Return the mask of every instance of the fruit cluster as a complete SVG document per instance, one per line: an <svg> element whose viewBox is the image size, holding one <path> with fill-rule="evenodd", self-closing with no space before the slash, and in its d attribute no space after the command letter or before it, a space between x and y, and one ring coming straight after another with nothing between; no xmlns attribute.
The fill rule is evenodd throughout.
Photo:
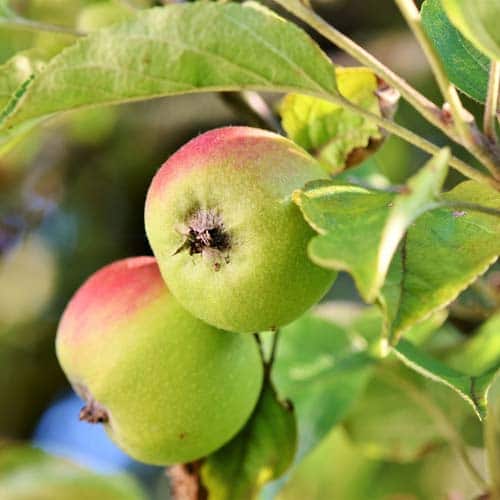
<svg viewBox="0 0 500 500"><path fill-rule="evenodd" d="M143 462L164 465L195 460L221 447L241 429L253 410L260 394L263 378L262 359L252 332L275 329L292 321L321 299L333 282L334 274L314 265L307 257L306 246L313 233L292 201L291 193L309 181L325 177L325 173L313 158L289 140L270 132L244 127L225 127L200 135L181 148L159 169L150 186L145 207L146 232L155 257L135 257L112 263L92 275L76 293L65 310L58 330L56 344L59 361L74 389L87 402L79 417L87 421L103 423L113 440L131 456Z"/></svg>

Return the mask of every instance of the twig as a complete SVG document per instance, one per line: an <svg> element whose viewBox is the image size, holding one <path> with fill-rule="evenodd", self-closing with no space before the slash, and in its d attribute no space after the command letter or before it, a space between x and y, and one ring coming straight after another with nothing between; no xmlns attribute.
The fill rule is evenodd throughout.
<svg viewBox="0 0 500 500"><path fill-rule="evenodd" d="M271 377L271 374L276 355L279 338L280 330L275 328L270 351L269 356L267 360L263 357L264 363L264 376L266 380L270 381Z"/></svg>
<svg viewBox="0 0 500 500"><path fill-rule="evenodd" d="M172 496L174 500L207 500L208 496L208 492L202 483L200 473L202 465L202 461L200 460L195 462L184 464L180 464L169 467L166 471L171 483Z"/></svg>
<svg viewBox="0 0 500 500"><path fill-rule="evenodd" d="M259 333L254 333L253 335L255 339L258 346L262 361L264 362L264 352L261 337L260 339Z"/></svg>
<svg viewBox="0 0 500 500"><path fill-rule="evenodd" d="M304 4L298 0L273 0L277 3L313 28L327 39L346 52L358 61L372 69L382 79L400 92L403 98L407 101L429 122L443 131L446 135L457 143L461 144L460 138L455 131L453 124L443 118L442 110L415 89L403 79L356 43L331 26ZM471 153L477 156L477 143ZM462 171L465 176L470 176Z"/></svg>
<svg viewBox="0 0 500 500"><path fill-rule="evenodd" d="M493 143L497 143L498 139L496 131L496 119L498 112L500 84L500 61L492 61L491 64L489 77L487 97L485 105L484 116L484 133L489 140Z"/></svg>
<svg viewBox="0 0 500 500"><path fill-rule="evenodd" d="M370 68L387 83L398 90L403 98L408 102L428 121L441 130L454 140L458 139L451 124L443 120L441 109L419 92L407 82L367 51L329 24L310 9L296 1L282 0L273 0L277 3L313 28L331 42L364 65Z"/></svg>
<svg viewBox="0 0 500 500"><path fill-rule="evenodd" d="M500 174L498 165L494 158L492 158L488 151L485 151L475 138L472 127L474 123L473 117L463 106L457 91L455 87L450 82L441 59L434 46L425 31L422 24L420 14L413 0L395 0L407 23L417 39L430 65L444 99L448 103L450 112L453 119L453 124L457 131L463 145L469 149L484 165L496 178L500 178Z"/></svg>
<svg viewBox="0 0 500 500"><path fill-rule="evenodd" d="M243 91L239 92L219 92L220 98L240 115L243 115L249 124L277 132L281 132L280 124L263 98L256 91Z"/></svg>
<svg viewBox="0 0 500 500"><path fill-rule="evenodd" d="M344 107L374 122L381 127L391 132L430 154L434 155L440 151L440 148L417 134L394 122L370 112L354 104L350 101L340 95L328 94L324 93L317 96ZM476 181L487 184L500 191L500 182L489 176L483 174L479 171L456 157L452 156L449 161L449 165L454 168L465 176Z"/></svg>
<svg viewBox="0 0 500 500"><path fill-rule="evenodd" d="M273 337L270 355L267 364L269 366L269 370L271 370L276 356L277 348L280 334L280 330L276 328L276 330Z"/></svg>

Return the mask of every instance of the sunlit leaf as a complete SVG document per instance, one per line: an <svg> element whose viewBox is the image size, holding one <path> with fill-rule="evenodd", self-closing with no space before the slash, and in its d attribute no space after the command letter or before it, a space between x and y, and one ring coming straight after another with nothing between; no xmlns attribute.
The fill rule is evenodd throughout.
<svg viewBox="0 0 500 500"><path fill-rule="evenodd" d="M295 193L294 198L301 209L306 219L322 236L313 239L310 246L310 255L315 262L325 267L351 272L362 297L368 302L374 302L385 279L391 260L398 245L411 223L421 214L432 207L446 175L449 152L443 150L408 181L407 187L398 195L391 193L370 190L360 187L325 181L308 184L304 190Z"/></svg>
<svg viewBox="0 0 500 500"><path fill-rule="evenodd" d="M446 171L446 152L430 162L409 181L408 189L397 195L329 181L319 181L308 184L304 190L296 192L294 198L310 225L319 233L309 244L309 255L314 262L326 268L347 271L351 274L363 299L368 302L378 301L386 314L386 329L396 339L407 329L448 304L478 276L485 272L500 254L500 218L471 210L455 210L451 208L435 208L435 200ZM493 189L472 181L467 181L441 196L446 201L476 203L487 207L500 208L500 195ZM391 249L383 267L379 264L385 248ZM401 240L399 249L392 255ZM389 270L384 270L389 261Z"/></svg>
<svg viewBox="0 0 500 500"><path fill-rule="evenodd" d="M309 254L313 261L326 268L347 271L352 275L360 293L366 301L372 301L374 297L374 280L380 240L394 197L393 193L373 191L362 187L338 183L334 180L309 183L305 189L294 194L294 199L301 209L306 220L322 236L314 237L309 246Z"/></svg>
<svg viewBox="0 0 500 500"><path fill-rule="evenodd" d="M81 39L54 58L26 90L21 99L12 102L0 126L3 131L29 120L80 107L116 103L176 94L209 91L252 89L328 94L336 92L335 76L331 62L306 33L291 23L285 21L271 11L256 4L198 2L191 4L179 4L138 12L133 20L95 32Z"/></svg>

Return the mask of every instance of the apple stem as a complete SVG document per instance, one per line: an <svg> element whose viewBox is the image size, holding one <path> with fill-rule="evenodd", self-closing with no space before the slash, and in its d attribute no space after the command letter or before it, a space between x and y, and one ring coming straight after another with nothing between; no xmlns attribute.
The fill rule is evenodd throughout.
<svg viewBox="0 0 500 500"><path fill-rule="evenodd" d="M267 369L269 373L270 374L276 355L279 338L280 332L280 330L276 328L274 331L275 332L273 338L271 350L269 358L267 362Z"/></svg>

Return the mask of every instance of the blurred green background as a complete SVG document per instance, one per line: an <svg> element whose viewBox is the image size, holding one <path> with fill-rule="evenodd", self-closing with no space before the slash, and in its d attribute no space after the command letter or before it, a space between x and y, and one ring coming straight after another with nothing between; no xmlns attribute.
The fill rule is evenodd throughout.
<svg viewBox="0 0 500 500"><path fill-rule="evenodd" d="M0 499L103 499L168 498L168 483L163 470L134 463L111 446L103 432L77 420L79 406L57 364L53 345L58 319L70 296L88 275L110 261L127 256L150 253L143 227L143 205L148 184L159 165L184 142L207 129L230 124L260 125L259 120L245 109L236 95L203 94L169 98L108 108L90 109L66 114L35 130L0 160ZM439 443L406 453L385 453L378 445L362 446L375 435L384 436L385 422L359 423L357 436L355 417L350 428L337 428L301 465L278 498L287 499L445 499L464 500L472 498L476 491L447 445ZM359 42L436 102L441 102L421 52L407 30L392 0L320 0L311 3L332 24ZM128 16L127 2L146 7L154 2L143 0L125 2L78 0L13 0L10 6L27 18L89 31ZM425 160L425 155L392 136L376 154L370 172L400 183ZM43 54L54 54L74 40L72 36L0 27L0 65L18 52L36 47ZM439 145L446 142L440 133L426 124L412 109L401 102L396 119ZM361 303L350 279L342 274L327 299L331 301ZM363 416L385 407L388 389L368 387L366 408L356 409ZM395 409L403 405L403 417L391 429L399 434L399 447L414 430L408 423L413 413L393 394ZM318 39L337 64L353 65L353 61ZM264 96L274 110L279 96ZM429 424L415 420L414 429ZM474 112L478 111L473 103L465 99ZM355 177L363 165L350 173ZM450 184L460 180L452 174ZM472 423L471 434L478 428Z"/></svg>

